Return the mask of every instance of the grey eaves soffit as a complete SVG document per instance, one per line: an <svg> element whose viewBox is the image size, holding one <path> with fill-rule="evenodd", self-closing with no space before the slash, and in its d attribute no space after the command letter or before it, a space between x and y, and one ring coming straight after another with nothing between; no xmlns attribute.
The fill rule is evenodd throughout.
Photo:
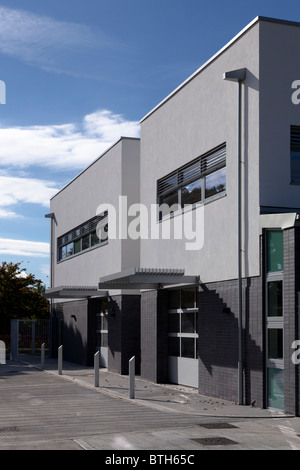
<svg viewBox="0 0 300 470"><path fill-rule="evenodd" d="M51 288L47 289L45 293L45 297L50 299L59 298L79 298L84 299L82 298L97 297L104 297L108 296L108 292L104 291L99 291L97 287L93 286L58 286L60 287Z"/></svg>
<svg viewBox="0 0 300 470"><path fill-rule="evenodd" d="M195 285L199 283L199 276L191 276L185 275L185 271L180 269L164 269L142 268L133 268L100 278L98 286L99 289L156 289L166 286L182 284Z"/></svg>

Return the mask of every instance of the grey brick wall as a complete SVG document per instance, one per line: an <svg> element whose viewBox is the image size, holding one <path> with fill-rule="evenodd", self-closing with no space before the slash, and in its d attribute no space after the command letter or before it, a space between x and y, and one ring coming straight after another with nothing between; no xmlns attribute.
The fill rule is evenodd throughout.
<svg viewBox="0 0 300 470"><path fill-rule="evenodd" d="M168 352L167 348L168 340L167 296L166 291L148 291L142 293L141 298L141 377L156 383L164 383L168 382Z"/></svg>
<svg viewBox="0 0 300 470"><path fill-rule="evenodd" d="M122 374L128 374L128 364L129 360L132 356L136 356L136 374L140 373L140 295L120 295L109 298L108 311L108 368L110 371Z"/></svg>
<svg viewBox="0 0 300 470"><path fill-rule="evenodd" d="M238 396L238 286L237 280L232 280L201 285L199 291L199 339L198 344L199 366L199 394L213 396L237 402ZM244 396L245 404L249 404L255 400L258 406L263 406L263 337L262 320L263 316L262 307L262 279L260 277L243 280L243 329L244 351Z"/></svg>
<svg viewBox="0 0 300 470"><path fill-rule="evenodd" d="M86 366L93 366L93 357L95 353L95 315L98 303L93 300L77 300L79 301L65 302L63 305L63 332L62 337L63 341L63 354L64 360L80 364Z"/></svg>
<svg viewBox="0 0 300 470"><path fill-rule="evenodd" d="M284 380L285 412L299 415L298 400L299 393L298 388L298 367L294 365L291 358L293 351L291 347L294 340L298 339L297 298L297 293L300 289L300 275L299 271L300 253L300 230L298 227L285 230L284 233L284 283L283 287L284 293Z"/></svg>

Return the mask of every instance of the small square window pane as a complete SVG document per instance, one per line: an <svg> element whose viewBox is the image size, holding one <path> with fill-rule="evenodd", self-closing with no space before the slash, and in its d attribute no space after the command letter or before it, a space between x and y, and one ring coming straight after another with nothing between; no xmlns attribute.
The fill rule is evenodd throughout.
<svg viewBox="0 0 300 470"><path fill-rule="evenodd" d="M181 332L184 333L195 333L196 331L195 326L196 328L195 321L195 313L193 312L191 313L182 313L181 316Z"/></svg>

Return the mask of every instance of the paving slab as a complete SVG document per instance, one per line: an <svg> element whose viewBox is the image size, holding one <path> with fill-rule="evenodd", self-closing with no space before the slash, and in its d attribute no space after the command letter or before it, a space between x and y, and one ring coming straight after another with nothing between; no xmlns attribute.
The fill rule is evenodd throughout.
<svg viewBox="0 0 300 470"><path fill-rule="evenodd" d="M100 387L94 387L94 369L63 362L63 375L58 374L56 361L48 361L44 370L34 361L27 361L17 363L9 362L5 365L0 365L0 450L73 450L132 451L172 451L197 453L201 450L300 450L300 419L275 411L265 410L255 407L238 406L234 403L210 397L199 396L195 389L169 384L153 384L137 377L135 399L130 399L128 391L129 377L111 373L104 369L100 369Z"/></svg>

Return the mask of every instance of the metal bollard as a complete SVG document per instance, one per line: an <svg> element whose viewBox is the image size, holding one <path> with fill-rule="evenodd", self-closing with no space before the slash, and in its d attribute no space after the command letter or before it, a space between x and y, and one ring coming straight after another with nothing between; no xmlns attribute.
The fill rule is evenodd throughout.
<svg viewBox="0 0 300 470"><path fill-rule="evenodd" d="M44 369L45 367L45 344L44 342L41 346L41 368Z"/></svg>
<svg viewBox="0 0 300 470"><path fill-rule="evenodd" d="M61 375L62 375L63 356L63 346L61 345L58 349L58 374Z"/></svg>
<svg viewBox="0 0 300 470"><path fill-rule="evenodd" d="M94 358L94 383L95 387L99 387L99 353L100 355L99 351L95 353Z"/></svg>
<svg viewBox="0 0 300 470"><path fill-rule="evenodd" d="M135 397L135 356L133 356L129 361L129 397L130 399L134 399Z"/></svg>

